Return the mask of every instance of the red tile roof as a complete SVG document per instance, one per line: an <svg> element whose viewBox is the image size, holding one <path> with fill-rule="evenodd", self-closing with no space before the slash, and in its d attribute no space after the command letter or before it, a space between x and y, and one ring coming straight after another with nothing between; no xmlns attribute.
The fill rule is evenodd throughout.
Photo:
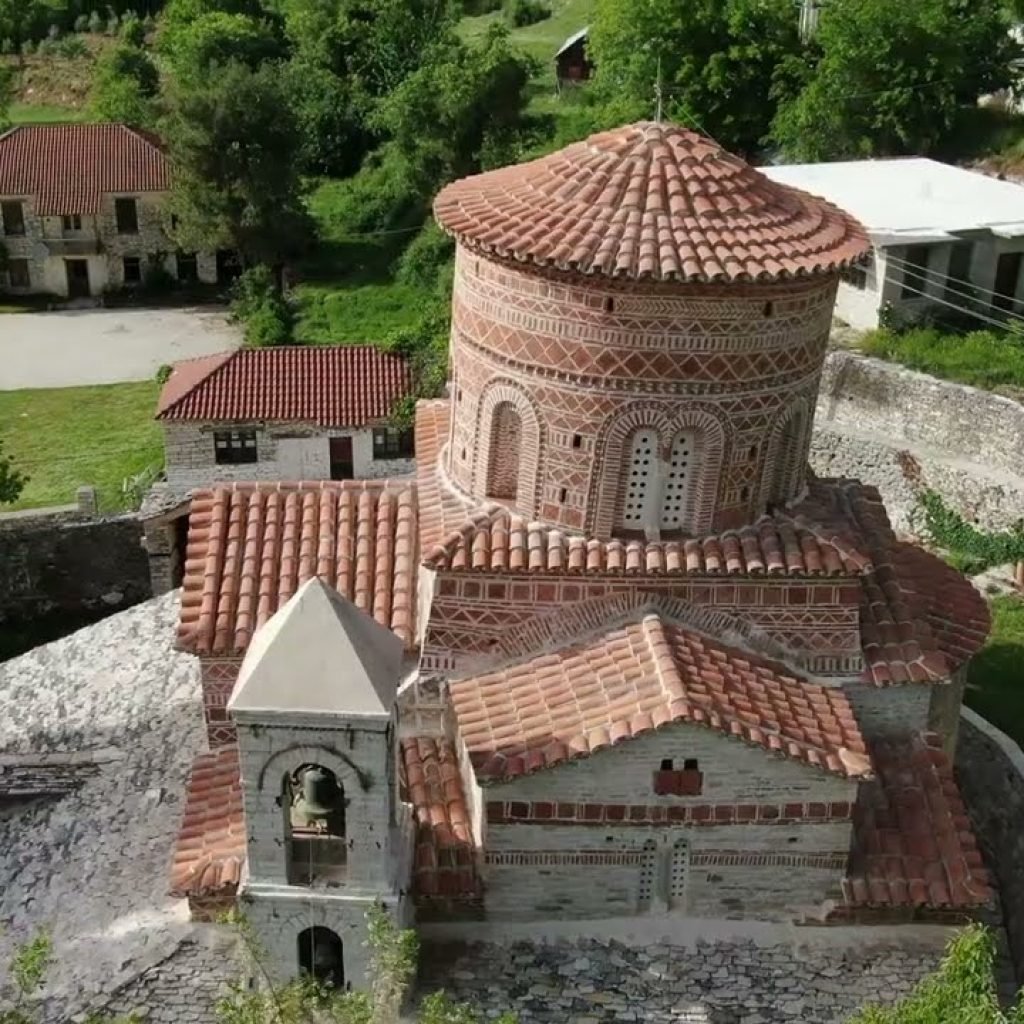
<svg viewBox="0 0 1024 1024"><path fill-rule="evenodd" d="M175 896L208 897L233 895L237 888L245 858L246 840L239 771L238 749L234 746L226 746L199 756L193 764L187 788L184 816L173 856L171 875L171 894Z"/></svg>
<svg viewBox="0 0 1024 1024"><path fill-rule="evenodd" d="M587 539L538 522L531 522L500 507L476 513L425 556L426 567L454 571L486 571L609 574L695 574L827 576L858 575L870 569L870 559L845 540L806 522L798 524L781 515L761 517L753 526L701 538L662 542Z"/></svg>
<svg viewBox="0 0 1024 1024"><path fill-rule="evenodd" d="M479 780L511 778L575 759L674 722L696 723L845 777L868 777L872 769L852 710L843 692L807 683L774 664L648 613L619 627L607 628L590 639L472 678L450 682L449 692L460 730Z"/></svg>
<svg viewBox="0 0 1024 1024"><path fill-rule="evenodd" d="M239 350L176 364L160 395L156 418L165 420L240 421L262 420L311 422L328 427L357 427L388 418L397 402L411 392L411 379L407 359L367 346L313 347L309 346Z"/></svg>
<svg viewBox="0 0 1024 1024"><path fill-rule="evenodd" d="M445 486L441 478L440 461L442 450L447 441L450 422L450 402L444 399L417 402L415 418L415 440L417 471L417 484L420 501L420 551L431 552L456 526L464 525L469 514L469 505Z"/></svg>
<svg viewBox="0 0 1024 1024"><path fill-rule="evenodd" d="M481 887L476 868L476 852L457 757L450 741L432 738L410 738L401 740L404 798L412 803L417 827L414 868L414 885L418 897L479 895Z"/></svg>
<svg viewBox="0 0 1024 1024"><path fill-rule="evenodd" d="M252 484L240 483L197 492L192 501L178 635L179 646L198 654L239 655L245 651L255 631L277 611L308 578L320 576L383 625L391 628L408 646L413 643L416 594L417 503L414 483L401 481L325 481L308 483Z"/></svg>
<svg viewBox="0 0 1024 1024"><path fill-rule="evenodd" d="M854 847L851 855L850 874L843 884L845 900L852 906L886 907L970 908L990 905L994 893L954 777L952 766L937 736L909 736L872 742L871 751L878 779L861 785L854 813Z"/></svg>
<svg viewBox="0 0 1024 1024"><path fill-rule="evenodd" d="M35 196L35 213L42 216L97 213L101 208L101 196L110 193L164 192L170 188L170 165L156 138L121 124L53 124L20 126L0 135L0 196Z"/></svg>
<svg viewBox="0 0 1024 1024"><path fill-rule="evenodd" d="M457 181L440 191L433 208L440 226L472 249L543 266L614 276L707 282L772 280L836 271L864 257L870 248L864 229L849 215L824 200L772 181L709 139L673 124L642 122L596 135L543 158Z"/></svg>

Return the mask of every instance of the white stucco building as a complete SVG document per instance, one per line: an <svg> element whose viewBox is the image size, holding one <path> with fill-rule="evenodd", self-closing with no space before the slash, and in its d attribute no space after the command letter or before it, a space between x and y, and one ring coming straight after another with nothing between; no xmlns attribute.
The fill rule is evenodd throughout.
<svg viewBox="0 0 1024 1024"><path fill-rule="evenodd" d="M777 166L762 169L770 179L817 195L851 212L867 228L874 250L867 266L845 272L839 288L835 314L855 328L874 328L883 305L911 309L933 303L952 314L959 309L975 310L980 316L998 321L1024 305L1024 287L1021 270L1024 259L1024 187L925 158L910 158Z"/></svg>

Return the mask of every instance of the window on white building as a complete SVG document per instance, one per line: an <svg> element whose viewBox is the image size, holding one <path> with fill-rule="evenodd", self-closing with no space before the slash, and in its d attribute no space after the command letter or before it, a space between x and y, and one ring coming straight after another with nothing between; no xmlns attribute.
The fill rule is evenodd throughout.
<svg viewBox="0 0 1024 1024"><path fill-rule="evenodd" d="M905 260L902 278L901 299L911 299L919 297L926 292L927 273L929 265L931 247L927 245L913 245L905 247Z"/></svg>
<svg viewBox="0 0 1024 1024"><path fill-rule="evenodd" d="M214 431L215 460L217 464L237 464L254 463L258 461L256 434L255 429L239 429L239 430Z"/></svg>

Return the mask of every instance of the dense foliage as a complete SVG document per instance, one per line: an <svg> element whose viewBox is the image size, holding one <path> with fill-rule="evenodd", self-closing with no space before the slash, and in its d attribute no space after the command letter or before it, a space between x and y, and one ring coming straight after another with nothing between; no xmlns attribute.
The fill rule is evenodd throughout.
<svg viewBox="0 0 1024 1024"><path fill-rule="evenodd" d="M0 0L0 39L10 40L17 48L27 42L35 42L47 39L55 28L60 32L83 31L88 27L95 32L101 30L112 17L118 18L130 10L140 16L156 14L163 5L163 0L101 0L38 0Z"/></svg>
<svg viewBox="0 0 1024 1024"><path fill-rule="evenodd" d="M961 109L975 104L979 96L1011 84L1011 59L1020 49L1009 36L1006 10L1002 0L847 0L823 5L815 41L802 61L791 64L803 86L782 100L771 132L789 158L807 161L923 153L934 151L949 134Z"/></svg>
<svg viewBox="0 0 1024 1024"><path fill-rule="evenodd" d="M152 128L157 115L156 103L159 84L159 73L149 54L139 45L129 41L133 36L134 26L140 24L137 20L128 24L132 26L124 35L124 39L105 52L98 61L94 73L90 95L90 112L97 120L118 121L137 127Z"/></svg>
<svg viewBox="0 0 1024 1024"><path fill-rule="evenodd" d="M10 458L3 455L2 446L0 446L0 504L9 504L15 502L21 493L28 479L17 471Z"/></svg>
<svg viewBox="0 0 1024 1024"><path fill-rule="evenodd" d="M1022 1024L1024 1020L1024 1000L1006 1015L1001 1011L997 997L994 978L995 944L991 933L979 925L971 925L952 939L940 969L922 983L912 995L895 1006L886 1008L870 1007L853 1018L848 1024Z"/></svg>

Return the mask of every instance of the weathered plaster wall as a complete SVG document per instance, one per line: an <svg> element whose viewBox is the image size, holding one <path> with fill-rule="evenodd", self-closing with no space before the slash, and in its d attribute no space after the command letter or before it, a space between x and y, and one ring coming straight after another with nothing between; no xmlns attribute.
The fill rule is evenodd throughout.
<svg viewBox="0 0 1024 1024"><path fill-rule="evenodd" d="M930 703L933 689L930 685L908 684L880 688L870 684L851 682L843 685L843 690L849 700L862 732L868 737L911 731L925 731L928 727Z"/></svg>
<svg viewBox="0 0 1024 1024"><path fill-rule="evenodd" d="M0 619L31 619L54 611L89 612L125 608L150 596L148 560L142 545L142 526L133 514L96 521L83 521L70 517L0 518Z"/></svg>
<svg viewBox="0 0 1024 1024"><path fill-rule="evenodd" d="M1005 925L1018 982L1024 983L1024 753L1011 739L980 716L965 708L962 713L956 756L959 783L984 851L998 878Z"/></svg>
<svg viewBox="0 0 1024 1024"><path fill-rule="evenodd" d="M916 501L908 474L918 476L924 485L936 490L960 510L989 528L1003 528L1024 515L1024 405L985 391L937 379L892 364L843 351L828 355L818 401L810 464L820 476L852 476L879 487L896 529L908 529L908 516Z"/></svg>
<svg viewBox="0 0 1024 1024"><path fill-rule="evenodd" d="M226 428L226 424L166 422L164 426L165 442L165 472L168 483L175 486L201 486L223 481L276 480L313 480L330 479L329 437L349 436L353 442L353 470L355 479L394 477L411 474L416 466L412 459L374 459L372 429L328 429L312 424L241 424L237 426L256 426L257 463L218 465L215 460L214 429Z"/></svg>

